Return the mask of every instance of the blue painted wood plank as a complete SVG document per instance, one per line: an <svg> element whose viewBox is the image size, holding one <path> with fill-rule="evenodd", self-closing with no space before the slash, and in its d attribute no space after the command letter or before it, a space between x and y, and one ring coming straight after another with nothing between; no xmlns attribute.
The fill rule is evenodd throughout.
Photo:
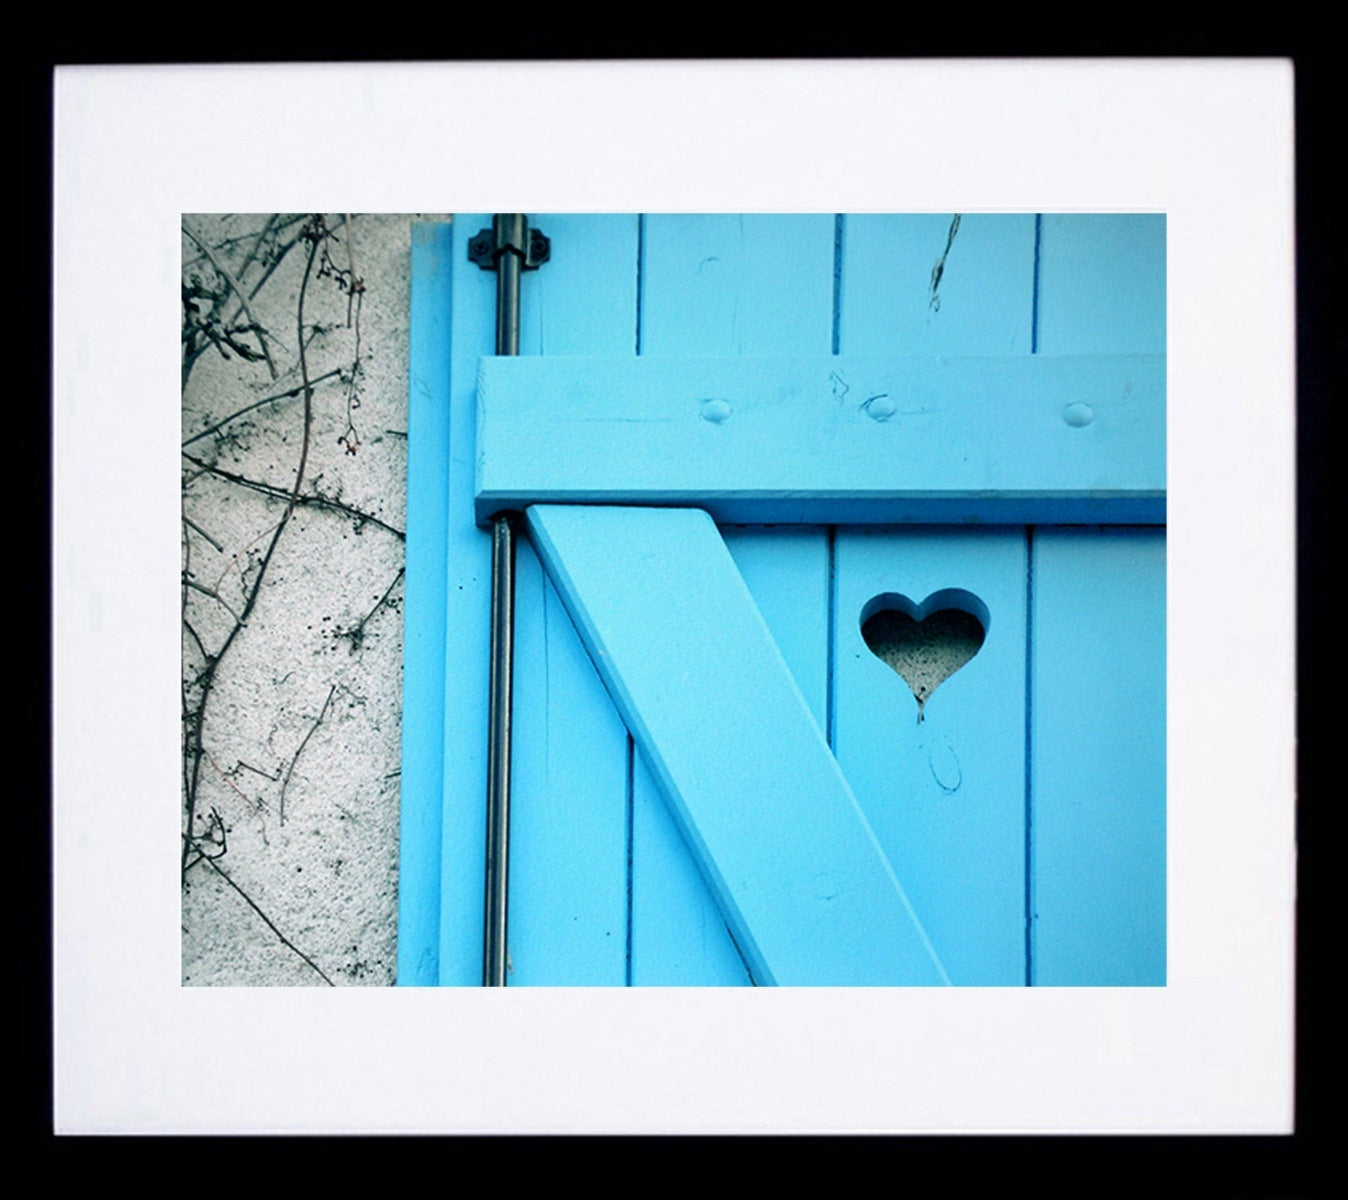
<svg viewBox="0 0 1348 1200"><path fill-rule="evenodd" d="M1061 530L1036 530L1033 546L1033 707L1032 711L1034 983L1044 985L1163 985L1166 981L1166 767L1165 543L1163 530Z"/></svg>
<svg viewBox="0 0 1348 1200"><path fill-rule="evenodd" d="M510 872L507 981L510 986L623 985L626 976L627 934L627 732L593 668L554 589L528 544L521 538L517 547Z"/></svg>
<svg viewBox="0 0 1348 1200"><path fill-rule="evenodd" d="M439 931L440 984L471 987L481 985L485 862L486 729L490 611L491 537L467 518L472 504L477 363L480 356L493 353L495 328L495 276L468 263L467 242L491 220L490 214L456 214L453 226L453 307L455 316L450 355L450 461L444 496L448 513L447 532L443 749L442 847Z"/></svg>
<svg viewBox="0 0 1348 1200"><path fill-rule="evenodd" d="M512 835L508 983L622 982L625 972L626 878L626 736L584 654L525 540L517 547L517 635L514 687L513 801ZM441 879L440 982L475 987L481 980L485 829L487 674L490 619L490 535L472 523L477 361L494 350L495 275L468 265L466 241L490 222L490 214L461 214L455 222L455 325L452 352L451 421L454 439L447 486L449 554L446 605L446 690L444 736L444 848ZM555 261L525 277L521 305L521 347L527 351L616 353L630 346L635 320L636 218L544 215L531 219L553 239ZM558 904L559 891L572 888L580 867L591 871L589 893ZM626 311L618 324L587 318L586 295L599 306L589 315ZM553 715L554 685L565 688L564 712ZM566 287L544 286L542 277L555 266Z"/></svg>
<svg viewBox="0 0 1348 1200"><path fill-rule="evenodd" d="M1039 353L1052 355L1103 354L1164 354L1166 347L1166 222L1164 214L1046 214L1041 218L1036 346Z"/></svg>
<svg viewBox="0 0 1348 1200"><path fill-rule="evenodd" d="M443 500L449 453L450 347L453 237L450 224L423 222L412 226L409 368L407 523L404 620L403 725L401 770L399 900L397 985L426 986L438 983L442 770L447 510Z"/></svg>
<svg viewBox="0 0 1348 1200"><path fill-rule="evenodd" d="M508 984L512 986L623 985L627 972L627 863L628 797L627 732L526 538L517 547ZM522 286L521 349L524 354L631 354L636 334L637 217L541 213L530 219L551 238L552 257L539 271L527 273Z"/></svg>
<svg viewBox="0 0 1348 1200"><path fill-rule="evenodd" d="M524 273L521 292L521 356L628 355L635 354L639 219L636 214L543 213L531 216L531 223L551 238L551 258L537 270Z"/></svg>
<svg viewBox="0 0 1348 1200"><path fill-rule="evenodd" d="M833 218L824 215L704 215L646 216L643 230L641 352L650 356L828 353L831 348L834 276ZM747 985L747 970L639 752L635 757L633 804L633 983ZM765 614L794 674L804 682L826 674L826 630L809 590L796 584L778 592L783 574L773 567L783 556L817 580L826 574L827 540L822 531L794 531L787 546L779 531L741 530L731 538L732 553L744 564L751 591L771 598Z"/></svg>
<svg viewBox="0 0 1348 1200"><path fill-rule="evenodd" d="M1153 522L1165 519L1165 369L1161 356L1016 356L1004 358L914 359L816 358L483 360L479 384L477 512L480 520L502 507L533 503L698 504L719 520L737 523L947 521Z"/></svg>
<svg viewBox="0 0 1348 1200"><path fill-rule="evenodd" d="M679 827L642 753L635 754L633 789L640 849L639 885L634 891L634 981L644 986L689 986L750 983L745 966L701 875L689 857ZM828 681L826 643L828 596L826 541L821 531L803 528L772 531L731 527L722 530L724 541L812 713L821 729L826 719Z"/></svg>
<svg viewBox="0 0 1348 1200"><path fill-rule="evenodd" d="M1037 530L1033 541L1031 894L1033 980L1042 984L1155 984L1165 982L1165 577L1163 531ZM1157 354L1165 351L1165 219L1163 215L1076 214L1041 217L1037 325L1037 348L1047 354L1139 352Z"/></svg>
<svg viewBox="0 0 1348 1200"><path fill-rule="evenodd" d="M903 355L1011 355L1031 352L1036 218L1031 214L973 214L861 214L842 217L840 332L840 352Z"/></svg>
<svg viewBox="0 0 1348 1200"><path fill-rule="evenodd" d="M829 685L827 643L830 586L827 535L819 529L802 527L766 530L751 527L725 526L720 532L731 555L819 727L826 727Z"/></svg>
<svg viewBox="0 0 1348 1200"><path fill-rule="evenodd" d="M1025 896L1025 754L1026 550L1022 530L839 530L836 545L836 756L950 976L956 985L1024 985L1026 977ZM951 650L929 640L942 619L930 614L952 609L975 612L986 633L980 648L952 675L943 679L933 669ZM897 609L901 598L915 606L928 605L925 622L879 646L892 658L879 657L863 637L863 621L877 609ZM920 706L910 683L924 689L925 703Z"/></svg>
<svg viewBox="0 0 1348 1200"><path fill-rule="evenodd" d="M624 719L652 769L757 983L790 985L925 984L949 982L712 521L699 510L541 507L528 510L530 533Z"/></svg>
<svg viewBox="0 0 1348 1200"><path fill-rule="evenodd" d="M644 987L749 986L753 980L728 928L725 919L685 843L683 832L645 755L634 746L632 790L633 813L631 927L631 984Z"/></svg>
<svg viewBox="0 0 1348 1200"><path fill-rule="evenodd" d="M917 906L956 984L1022 984L1025 980L1025 817L1024 813L1025 535L1017 529L839 529L835 557L835 749L884 846L924 897ZM1027 214L868 214L841 218L842 264L838 349L844 355L1008 358L1031 353L1035 294L1036 217ZM860 609L882 592L911 593L914 600L958 585L979 596L990 612L989 640L955 676L942 682L917 723L918 704L905 680L870 651L860 635ZM1002 496L997 509L1007 522L1024 521L1045 507Z"/></svg>
<svg viewBox="0 0 1348 1200"><path fill-rule="evenodd" d="M817 215L657 214L645 217L643 280L642 355L690 354L723 355L802 353L828 353L831 345L833 271L833 217Z"/></svg>

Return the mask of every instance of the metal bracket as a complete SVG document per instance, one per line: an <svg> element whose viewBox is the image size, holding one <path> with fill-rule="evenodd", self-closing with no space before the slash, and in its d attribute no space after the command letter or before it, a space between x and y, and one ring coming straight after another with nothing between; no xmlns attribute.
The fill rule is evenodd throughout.
<svg viewBox="0 0 1348 1200"><path fill-rule="evenodd" d="M515 221L496 219L492 227L484 228L468 242L469 259L482 269L494 271L502 254L508 251L519 257L523 270L534 270L550 259L550 239L539 230L528 228L522 218Z"/></svg>

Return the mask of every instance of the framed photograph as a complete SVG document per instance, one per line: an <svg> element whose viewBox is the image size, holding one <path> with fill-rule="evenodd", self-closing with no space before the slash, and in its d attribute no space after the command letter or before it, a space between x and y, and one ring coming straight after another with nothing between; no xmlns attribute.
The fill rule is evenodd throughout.
<svg viewBox="0 0 1348 1200"><path fill-rule="evenodd" d="M57 1132L824 1133L1281 1133L1291 1131L1294 895L1294 380L1292 66L1280 60L665 62L59 68L55 75L55 1117ZM489 938L488 770L494 520L505 515L515 554L508 938ZM501 254L519 261L517 354L501 338ZM492 219L524 209L524 245Z"/></svg>

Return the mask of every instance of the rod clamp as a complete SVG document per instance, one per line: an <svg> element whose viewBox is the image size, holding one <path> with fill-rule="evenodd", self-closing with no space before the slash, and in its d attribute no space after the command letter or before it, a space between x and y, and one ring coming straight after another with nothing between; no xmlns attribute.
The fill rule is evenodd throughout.
<svg viewBox="0 0 1348 1200"><path fill-rule="evenodd" d="M496 271L498 260L503 253L512 252L519 258L524 270L534 270L550 259L550 239L539 230L529 228L521 214L495 218L491 227L485 228L468 241L468 258L484 270Z"/></svg>

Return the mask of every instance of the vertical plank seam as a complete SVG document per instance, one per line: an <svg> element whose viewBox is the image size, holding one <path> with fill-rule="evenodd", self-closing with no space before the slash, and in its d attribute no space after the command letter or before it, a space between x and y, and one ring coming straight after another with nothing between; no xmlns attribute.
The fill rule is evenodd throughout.
<svg viewBox="0 0 1348 1200"><path fill-rule="evenodd" d="M550 663L553 644L550 633L548 612L550 586L546 572L540 566L539 577L540 586L539 599L542 620L543 646L542 664L543 675L544 713L551 713ZM546 718L543 722L543 777L550 792L551 790L550 737L550 723ZM527 530L525 536L527 542Z"/></svg>
<svg viewBox="0 0 1348 1200"><path fill-rule="evenodd" d="M1025 850L1024 879L1026 986L1034 987L1035 913L1033 819L1033 641L1034 594L1033 525L1026 528L1026 579L1025 758L1024 776ZM1041 293L1042 213L1036 213L1034 219L1031 316L1031 354L1039 353Z"/></svg>
<svg viewBox="0 0 1348 1200"><path fill-rule="evenodd" d="M643 352L643 336L642 313L644 304L643 281L644 272L646 215L638 213L636 269L636 310L635 333L635 352L639 357Z"/></svg>
<svg viewBox="0 0 1348 1200"><path fill-rule="evenodd" d="M825 731L829 748L836 751L836 691L835 674L837 641L836 630L836 526L830 524L827 528L826 543L827 588L826 637L826 710ZM845 214L836 213L834 219L832 317L831 338L831 353L836 356L841 353L841 310L844 224Z"/></svg>
<svg viewBox="0 0 1348 1200"><path fill-rule="evenodd" d="M1033 273L1031 328L1031 354L1037 354L1039 349L1040 292L1041 272L1041 250L1042 214L1036 213L1034 223Z"/></svg>
<svg viewBox="0 0 1348 1200"><path fill-rule="evenodd" d="M834 218L833 273L831 344L831 353L836 356L840 353L842 264L844 224L844 214L839 213Z"/></svg>
<svg viewBox="0 0 1348 1200"><path fill-rule="evenodd" d="M633 987L634 907L634 852L635 830L634 810L635 806L634 761L635 751L633 739L629 731L626 741L627 750L625 811L626 827L626 875L625 986ZM637 221L635 320L635 354L640 357L643 352L643 324L646 214L640 213Z"/></svg>
<svg viewBox="0 0 1348 1200"><path fill-rule="evenodd" d="M1034 527L1026 527L1026 598L1024 800L1025 848L1024 881L1026 986L1034 987L1035 913L1033 819L1033 722L1034 584Z"/></svg>
<svg viewBox="0 0 1348 1200"><path fill-rule="evenodd" d="M626 739L625 819L626 823L625 835L626 845L625 911L626 917L625 940L625 965L624 986L629 987L633 986L633 946L634 846L634 742L629 732Z"/></svg>
<svg viewBox="0 0 1348 1200"><path fill-rule="evenodd" d="M837 643L836 627L837 611L836 526L830 524L827 528L826 543L827 588L826 633L826 714L825 729L829 749L836 751L836 665Z"/></svg>

